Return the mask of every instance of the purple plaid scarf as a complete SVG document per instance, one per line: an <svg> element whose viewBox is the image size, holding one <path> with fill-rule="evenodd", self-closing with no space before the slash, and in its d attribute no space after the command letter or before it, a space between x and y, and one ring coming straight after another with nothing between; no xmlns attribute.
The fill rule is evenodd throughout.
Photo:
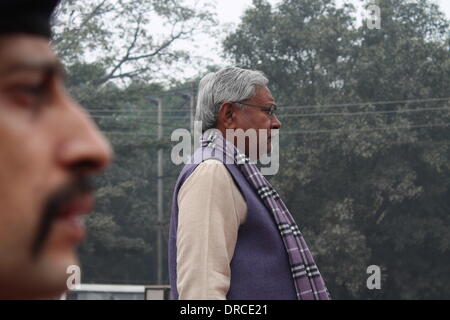
<svg viewBox="0 0 450 320"><path fill-rule="evenodd" d="M251 163L248 157L240 152L233 144L225 139L221 134L216 131L208 131L201 137L201 146L205 148L211 148L216 152L227 157L230 162L237 165L247 180L257 192L264 204L272 213L279 230L288 254L297 295L299 300L329 300L330 296L323 279L316 265L308 247L298 227L291 214L276 191L260 172L256 165Z"/></svg>

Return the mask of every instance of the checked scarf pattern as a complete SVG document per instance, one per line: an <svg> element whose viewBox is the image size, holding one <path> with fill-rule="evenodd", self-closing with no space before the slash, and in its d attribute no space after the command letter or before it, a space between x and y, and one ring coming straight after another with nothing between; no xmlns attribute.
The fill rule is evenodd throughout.
<svg viewBox="0 0 450 320"><path fill-rule="evenodd" d="M323 279L308 247L298 227L291 214L276 191L260 172L256 165L251 163L248 157L240 152L232 143L225 139L220 133L214 132L206 132L201 139L201 146L204 148L212 148L213 151L225 156L237 165L249 183L254 188L265 205L273 215L288 254L297 295L298 300L329 300L330 296Z"/></svg>

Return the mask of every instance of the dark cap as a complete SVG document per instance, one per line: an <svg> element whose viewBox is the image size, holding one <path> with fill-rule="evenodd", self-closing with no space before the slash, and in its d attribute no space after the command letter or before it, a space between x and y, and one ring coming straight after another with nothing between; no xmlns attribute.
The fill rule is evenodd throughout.
<svg viewBox="0 0 450 320"><path fill-rule="evenodd" d="M0 35L16 33L24 33L43 36L49 38L51 37L51 31L50 22L52 14L59 1L60 0L0 0Z"/></svg>

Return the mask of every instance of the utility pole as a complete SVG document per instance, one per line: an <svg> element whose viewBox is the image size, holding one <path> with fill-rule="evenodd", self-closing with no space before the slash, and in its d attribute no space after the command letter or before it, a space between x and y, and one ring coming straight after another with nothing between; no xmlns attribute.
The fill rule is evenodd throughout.
<svg viewBox="0 0 450 320"><path fill-rule="evenodd" d="M156 245L157 255L157 282L159 285L163 284L163 273L164 259L163 261L164 253L164 237L163 239L164 231L164 216L163 193L164 188L163 184L164 180L163 165L163 149L161 145L158 150L157 155L157 232L157 241ZM176 94L181 94L190 99L190 123L191 133L193 133L194 127L195 97L195 83L192 84L192 89L179 89L147 96L151 101L157 104L157 122L158 124L157 137L160 143L163 139L163 122L162 97L169 96Z"/></svg>
<svg viewBox="0 0 450 320"><path fill-rule="evenodd" d="M185 99L189 100L189 112L190 126L190 130L191 134L193 134L194 128L194 119L195 101L195 95L192 91L192 93L187 93L182 95Z"/></svg>
<svg viewBox="0 0 450 320"><path fill-rule="evenodd" d="M157 256L157 284L162 284L163 280L163 221L164 217L163 198L163 150L160 146L157 153L157 230L157 242L156 246ZM151 98L151 101L157 103L157 121L158 125L157 136L159 142L161 142L163 137L163 124L162 101L162 97L157 97L155 98Z"/></svg>
<svg viewBox="0 0 450 320"><path fill-rule="evenodd" d="M192 135L194 131L194 120L195 100L195 96L193 92L191 95L190 93L190 129Z"/></svg>
<svg viewBox="0 0 450 320"><path fill-rule="evenodd" d="M192 91L190 95L190 123L191 133L193 136L194 132L194 126L195 108L195 91L196 83L194 82L192 82L191 87L192 87Z"/></svg>
<svg viewBox="0 0 450 320"><path fill-rule="evenodd" d="M163 275L163 220L164 216L163 211L163 151L162 147L160 147L157 155L158 159L157 168L157 202L158 218L157 245L157 249L158 253L157 258L158 267L157 278L158 284L162 284L163 278L162 273ZM163 136L163 130L162 107L162 99L158 97L157 101L158 105L158 139L161 143Z"/></svg>
<svg viewBox="0 0 450 320"><path fill-rule="evenodd" d="M195 133L194 132L194 127L195 107L195 87L196 85L194 81L192 84L192 89L185 89L185 92L180 94L184 97L184 98L189 100L189 110L190 128L191 134Z"/></svg>

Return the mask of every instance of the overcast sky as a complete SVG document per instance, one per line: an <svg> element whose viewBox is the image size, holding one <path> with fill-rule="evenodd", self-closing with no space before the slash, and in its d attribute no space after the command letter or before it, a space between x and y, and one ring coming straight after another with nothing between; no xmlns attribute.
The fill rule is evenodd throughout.
<svg viewBox="0 0 450 320"><path fill-rule="evenodd" d="M217 0L213 1L191 0L185 0L189 4L206 2L215 6L215 12L220 23L220 28L225 32L220 32L217 37L211 38L211 36L199 34L194 41L179 42L176 47L180 49L185 49L198 56L201 56L203 61L204 65L211 64L223 65L228 63L221 58L221 42L226 34L225 30L228 31L233 30L238 24L246 8L252 5L252 0ZM434 0L435 1L450 20L450 0ZM184 68L183 72L185 77L193 76L198 74L198 70L190 68ZM361 0L337 0L338 5L345 3L353 3L357 8L361 6ZM275 5L283 0L269 0L270 3Z"/></svg>

